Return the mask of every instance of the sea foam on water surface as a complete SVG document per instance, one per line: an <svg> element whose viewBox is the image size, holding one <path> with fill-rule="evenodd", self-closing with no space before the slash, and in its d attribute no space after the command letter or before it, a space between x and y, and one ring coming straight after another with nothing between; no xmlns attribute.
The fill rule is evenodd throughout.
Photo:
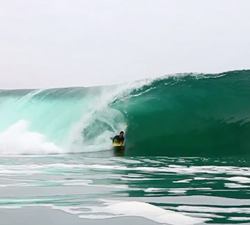
<svg viewBox="0 0 250 225"><path fill-rule="evenodd" d="M210 219L204 218L196 218L188 216L183 215L180 213L175 212L158 207L145 202L131 201L132 202L127 202L105 203L109 205L108 206L102 207L91 207L91 209L92 218L95 219L95 217L92 213L98 213L97 215L100 213L107 213L112 214L116 216L130 216L141 217L160 223L173 225L177 225L181 224L184 225L188 225L199 224L209 220ZM83 218L88 218L84 216L86 215L81 215L78 217ZM114 216L109 216L112 217Z"/></svg>

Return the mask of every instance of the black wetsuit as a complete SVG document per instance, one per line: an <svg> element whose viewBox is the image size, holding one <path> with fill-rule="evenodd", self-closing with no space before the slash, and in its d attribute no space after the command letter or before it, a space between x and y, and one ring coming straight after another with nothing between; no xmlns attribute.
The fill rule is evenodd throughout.
<svg viewBox="0 0 250 225"><path fill-rule="evenodd" d="M124 143L124 137L121 137L118 135L114 137L113 140L113 144L115 140L117 142L120 143L120 142Z"/></svg>

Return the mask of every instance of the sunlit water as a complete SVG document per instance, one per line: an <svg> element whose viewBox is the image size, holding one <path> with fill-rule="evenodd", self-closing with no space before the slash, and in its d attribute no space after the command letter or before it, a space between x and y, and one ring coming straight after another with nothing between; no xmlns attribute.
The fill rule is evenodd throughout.
<svg viewBox="0 0 250 225"><path fill-rule="evenodd" d="M195 158L139 157L101 157L78 155L42 156L32 156L0 157L0 225L17 224L21 225L36 224L125 224L133 222L137 224L226 224L250 224L250 175L249 160L243 157L233 158Z"/></svg>

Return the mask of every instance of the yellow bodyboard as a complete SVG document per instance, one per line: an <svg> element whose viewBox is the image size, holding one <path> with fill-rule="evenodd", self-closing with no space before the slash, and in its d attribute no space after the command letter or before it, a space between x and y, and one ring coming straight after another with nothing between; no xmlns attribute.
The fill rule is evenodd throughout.
<svg viewBox="0 0 250 225"><path fill-rule="evenodd" d="M113 146L123 146L123 143L119 143L115 142L114 141Z"/></svg>

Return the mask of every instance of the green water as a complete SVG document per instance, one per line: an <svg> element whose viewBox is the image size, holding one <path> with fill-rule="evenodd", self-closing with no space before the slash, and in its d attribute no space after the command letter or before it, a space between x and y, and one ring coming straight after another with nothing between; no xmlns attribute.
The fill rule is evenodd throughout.
<svg viewBox="0 0 250 225"><path fill-rule="evenodd" d="M152 80L144 80L118 85L102 87L80 88L71 88L40 90L30 90L0 91L0 135L4 135L0 146L11 145L8 149L3 151L0 147L0 154L32 154L99 151L111 149L110 137L114 136L121 130L125 130L126 140L126 156L195 156L210 157L249 154L250 144L249 134L250 130L250 70L241 71L233 71L220 74L187 74L171 77L164 77ZM22 147L32 134L34 142L31 147L23 149ZM10 144L11 136L18 140L19 150ZM44 143L49 146L44 148Z"/></svg>
<svg viewBox="0 0 250 225"><path fill-rule="evenodd" d="M0 225L66 224L127 224L131 223L147 225L166 224L176 225L207 224L250 224L250 153L250 70L244 70L215 74L185 74L151 80L144 80L119 85L85 88L71 88L40 90L0 90ZM125 157L113 157L111 138L122 130L125 130L126 148Z"/></svg>
<svg viewBox="0 0 250 225"><path fill-rule="evenodd" d="M56 222L60 223L60 217L55 216L60 212L65 217L70 217L72 221L82 220L84 224L96 221L98 225L101 219L103 224L112 219L121 224L125 224L124 218L138 218L145 219L140 224L149 224L153 222L157 224L239 224L250 223L250 202L249 197L250 191L250 171L249 167L250 159L245 157L195 158L139 157L97 157L76 154L78 155L22 157L0 157L0 212L11 213L21 217L22 212L27 219L33 217L27 213L38 210L45 213L49 212ZM25 224L25 221L19 221L18 224ZM6 218L6 225L11 220ZM47 218L47 222L53 222Z"/></svg>

